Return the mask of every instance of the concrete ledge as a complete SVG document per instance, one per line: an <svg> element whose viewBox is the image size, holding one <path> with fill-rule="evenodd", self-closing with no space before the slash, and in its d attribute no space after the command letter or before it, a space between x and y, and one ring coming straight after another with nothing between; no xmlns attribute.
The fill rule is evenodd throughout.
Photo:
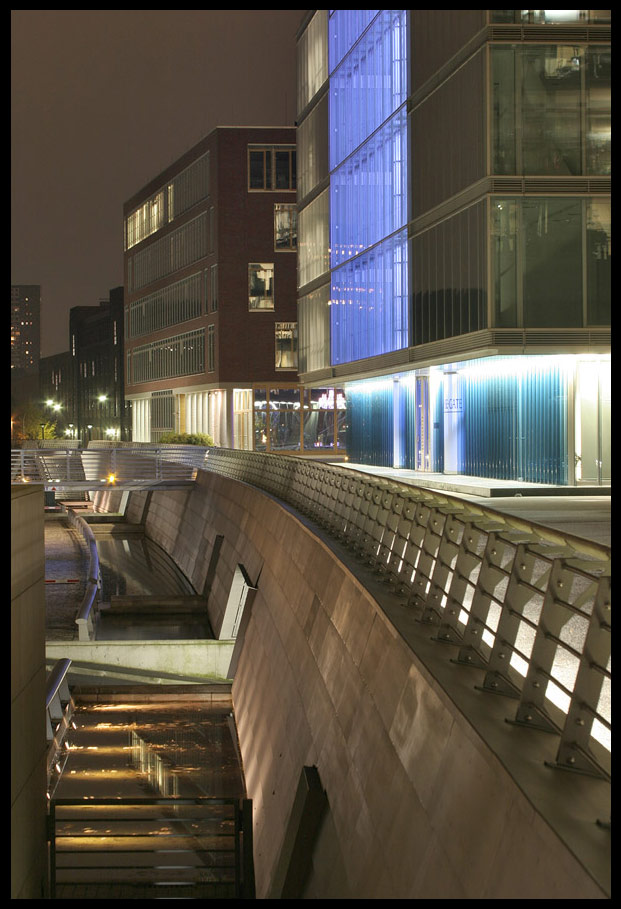
<svg viewBox="0 0 621 909"><path fill-rule="evenodd" d="M176 682L184 681L205 683L211 680L226 681L235 641L200 641L192 640L148 641L131 641L95 642L70 642L46 643L46 659L70 658L74 667L86 664L93 670L120 677L134 678L138 675L146 679Z"/></svg>

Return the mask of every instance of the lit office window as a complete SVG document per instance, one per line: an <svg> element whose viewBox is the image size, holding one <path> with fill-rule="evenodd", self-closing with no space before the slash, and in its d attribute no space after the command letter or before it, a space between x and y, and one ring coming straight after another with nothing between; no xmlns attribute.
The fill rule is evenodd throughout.
<svg viewBox="0 0 621 909"><path fill-rule="evenodd" d="M275 322L275 366L277 370L297 370L298 362L298 327L296 322Z"/></svg>
<svg viewBox="0 0 621 909"><path fill-rule="evenodd" d="M297 210L295 204L281 204L274 205L274 244L275 250L295 250L297 247Z"/></svg>
<svg viewBox="0 0 621 909"><path fill-rule="evenodd" d="M164 225L164 191L159 191L126 218L126 249L129 249L154 233Z"/></svg>
<svg viewBox="0 0 621 909"><path fill-rule="evenodd" d="M493 167L496 174L522 174L563 177L590 174L608 175L611 171L611 55L609 46L584 48L571 45L497 46L492 48L492 80L494 88L493 119Z"/></svg>
<svg viewBox="0 0 621 909"><path fill-rule="evenodd" d="M317 10L308 26L304 31L299 41L299 51L297 57L297 110L302 111L311 100L327 79L328 73L327 28L327 10Z"/></svg>
<svg viewBox="0 0 621 909"><path fill-rule="evenodd" d="M248 267L249 283L249 311L274 310L274 265L265 263L250 263Z"/></svg>
<svg viewBox="0 0 621 909"><path fill-rule="evenodd" d="M171 233L154 242L130 258L128 265L128 280L130 292L135 291L179 269L192 264L207 255L207 242L208 226L206 213L203 213Z"/></svg>
<svg viewBox="0 0 621 909"><path fill-rule="evenodd" d="M491 10L493 23L513 23L557 25L595 23L609 23L611 19L611 10Z"/></svg>

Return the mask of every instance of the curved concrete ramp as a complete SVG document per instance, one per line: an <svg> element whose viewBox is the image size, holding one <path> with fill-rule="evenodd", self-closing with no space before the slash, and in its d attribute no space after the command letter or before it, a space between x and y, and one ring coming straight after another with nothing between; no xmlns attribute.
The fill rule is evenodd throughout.
<svg viewBox="0 0 621 909"><path fill-rule="evenodd" d="M454 649L433 639L433 629L416 621L415 615L373 577L273 498L243 483L213 474L200 473L194 490L153 492L148 508L138 492L128 506L145 521L146 533L170 554L198 591L208 595L209 618L217 635L225 620L232 582L241 564L256 590L239 629L233 698L248 794L253 801L257 898L269 898L291 844L284 841L295 815L296 794L304 768L315 767L327 802L295 899L609 899L610 835L603 822L609 820L609 783L554 769L555 736L508 723L510 699L479 690L483 670L465 668L452 660Z"/></svg>

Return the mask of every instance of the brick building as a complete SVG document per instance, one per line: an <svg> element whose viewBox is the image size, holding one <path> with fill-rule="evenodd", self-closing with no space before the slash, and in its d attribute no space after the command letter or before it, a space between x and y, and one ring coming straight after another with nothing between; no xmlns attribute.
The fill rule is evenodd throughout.
<svg viewBox="0 0 621 909"><path fill-rule="evenodd" d="M126 397L132 404L132 440L156 442L167 432L207 432L219 446L248 449L296 451L307 445L314 450L334 447L337 396L321 390L305 394L298 383L297 314L296 130L292 127L218 127L125 203L125 365Z"/></svg>

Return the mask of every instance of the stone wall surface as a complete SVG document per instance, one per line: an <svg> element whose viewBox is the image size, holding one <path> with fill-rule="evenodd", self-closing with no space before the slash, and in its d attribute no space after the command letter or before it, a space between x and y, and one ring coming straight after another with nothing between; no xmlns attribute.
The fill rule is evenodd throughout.
<svg viewBox="0 0 621 909"><path fill-rule="evenodd" d="M223 539L208 598L209 618L217 636L236 566L242 565L257 587L233 686L235 713L249 798L253 799L255 868L258 898L273 898L271 891L302 767L316 765L329 804L312 855L312 866L301 898L556 899L608 898L539 811L426 666L353 571L290 510L254 488L215 474L200 472L194 490L154 491L146 518L146 534L170 553L198 592L204 589L214 543ZM500 735L512 736L518 749L531 731L503 728L499 713ZM549 779L550 788L568 785L562 774ZM489 711L501 699L491 695Z"/></svg>
<svg viewBox="0 0 621 909"><path fill-rule="evenodd" d="M11 486L11 613L10 622L11 644L11 731L10 735L11 841L11 899L46 899L47 886L46 802L46 768L47 748L45 724L46 671L45 662L45 606L44 497L43 487L35 484L22 487Z"/></svg>

